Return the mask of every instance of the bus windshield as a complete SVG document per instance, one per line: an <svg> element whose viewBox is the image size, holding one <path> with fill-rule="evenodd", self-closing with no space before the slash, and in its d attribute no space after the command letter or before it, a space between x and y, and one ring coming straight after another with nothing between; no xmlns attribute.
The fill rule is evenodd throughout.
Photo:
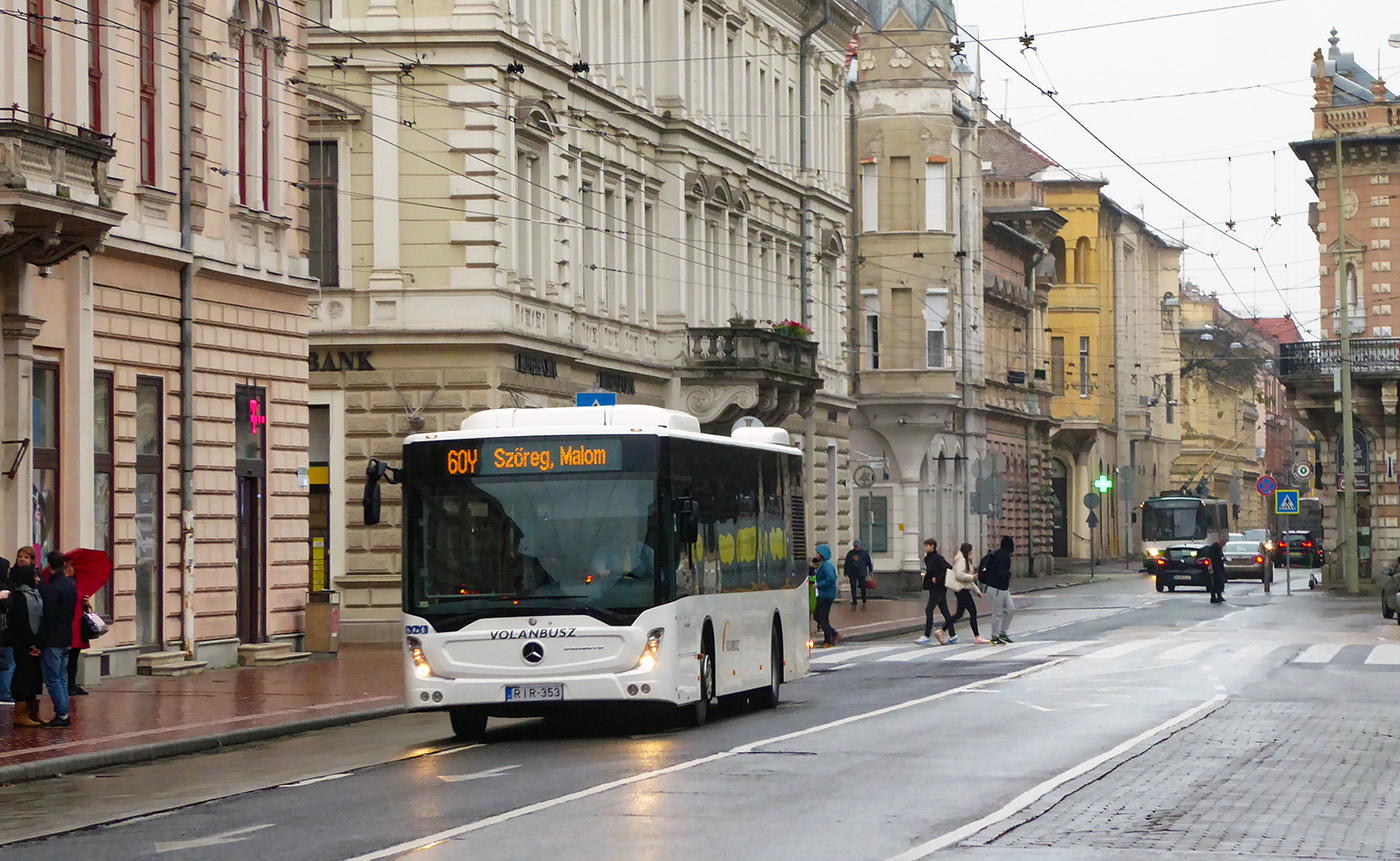
<svg viewBox="0 0 1400 861"><path fill-rule="evenodd" d="M1205 507L1200 500L1149 500L1143 505L1142 538L1147 541L1203 540L1206 536Z"/></svg>
<svg viewBox="0 0 1400 861"><path fill-rule="evenodd" d="M419 488L407 536L411 611L420 614L471 614L491 607L518 606L526 611L585 607L602 611L602 615L633 615L655 604L657 559L656 492L655 479L577 476L545 479L482 478L467 486Z"/></svg>

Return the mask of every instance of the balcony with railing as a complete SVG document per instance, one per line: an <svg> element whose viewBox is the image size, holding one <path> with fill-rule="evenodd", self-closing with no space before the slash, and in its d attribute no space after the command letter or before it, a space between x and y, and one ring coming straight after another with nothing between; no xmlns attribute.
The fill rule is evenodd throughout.
<svg viewBox="0 0 1400 861"><path fill-rule="evenodd" d="M53 265L82 250L97 251L110 229L120 223L123 214L113 209L107 166L115 154L111 137L49 118L30 117L26 111L15 107L0 109L0 257L18 253L26 262L39 266Z"/></svg>
<svg viewBox="0 0 1400 861"><path fill-rule="evenodd" d="M1292 384L1310 377L1329 377L1341 367L1341 342L1335 340L1282 344L1280 350L1280 375L1286 383ZM1400 338L1354 338L1350 340L1351 356L1351 372L1354 377L1400 377Z"/></svg>
<svg viewBox="0 0 1400 861"><path fill-rule="evenodd" d="M810 415L814 394L823 385L817 366L818 343L754 326L690 327L686 332L686 346L681 374L686 390L686 407L705 424L717 426L729 423L742 416L754 416L771 425L779 424L792 414Z"/></svg>

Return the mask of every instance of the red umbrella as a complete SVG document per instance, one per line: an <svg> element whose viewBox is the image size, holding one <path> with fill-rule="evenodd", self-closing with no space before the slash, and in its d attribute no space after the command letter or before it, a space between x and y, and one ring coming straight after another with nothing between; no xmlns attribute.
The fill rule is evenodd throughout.
<svg viewBox="0 0 1400 861"><path fill-rule="evenodd" d="M66 560L73 564L76 584L81 597L90 597L106 585L111 577L113 567L110 559L105 552L91 549L75 549L64 554Z"/></svg>
<svg viewBox="0 0 1400 861"><path fill-rule="evenodd" d="M111 576L113 567L109 557L102 551L80 548L64 553L65 559L73 565L75 581L79 595L72 627L73 633L73 645L77 648L87 648L89 643L82 630L81 622L88 600L107 584Z"/></svg>

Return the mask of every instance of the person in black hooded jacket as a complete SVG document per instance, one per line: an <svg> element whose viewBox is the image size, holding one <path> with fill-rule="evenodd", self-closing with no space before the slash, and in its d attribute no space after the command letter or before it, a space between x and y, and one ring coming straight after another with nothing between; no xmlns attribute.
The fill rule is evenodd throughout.
<svg viewBox="0 0 1400 861"><path fill-rule="evenodd" d="M929 592L926 609L926 622L923 635L915 641L921 645L929 644L931 636L936 636L940 645L946 642L947 636L942 626L936 631L933 626L933 611L938 608L942 616L944 628L949 624L950 614L947 602L946 575L951 566L938 550L936 539L928 538L923 543L925 554L924 560L926 571L923 580L923 589Z"/></svg>
<svg viewBox="0 0 1400 861"><path fill-rule="evenodd" d="M1010 591L1010 585L1014 540L1008 536L1002 536L998 550L990 555L979 576L991 605L991 642L1000 646L1013 642L1006 632L1016 609Z"/></svg>
<svg viewBox="0 0 1400 861"><path fill-rule="evenodd" d="M41 689L40 648L39 632L42 626L43 604L38 587L38 572L33 565L17 565L11 569L11 587L7 610L7 632L14 654L14 669L10 691L15 703L14 726L19 727L40 727L38 697Z"/></svg>
<svg viewBox="0 0 1400 861"><path fill-rule="evenodd" d="M55 551L49 554L50 580L42 590L43 605L42 622L38 633L44 682L54 708L54 717L43 726L54 728L65 728L70 726L67 672L68 653L73 643L73 622L78 601L78 594L71 563L67 562L61 553Z"/></svg>

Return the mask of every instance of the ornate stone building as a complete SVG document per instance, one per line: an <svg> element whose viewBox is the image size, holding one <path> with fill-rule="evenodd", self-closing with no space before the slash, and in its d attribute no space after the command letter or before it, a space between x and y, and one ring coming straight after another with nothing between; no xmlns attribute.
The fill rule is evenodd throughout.
<svg viewBox="0 0 1400 861"><path fill-rule="evenodd" d="M307 497L297 472L307 461L307 300L315 285L306 275L301 99L291 87L303 46L300 19L272 2L244 0L196 15L190 76L190 242L181 243L176 7L150 0L124 0L74 7L43 0L28 5L31 14L0 17L5 73L1 78L0 131L0 368L0 554L31 543L41 550L105 549L116 563L113 578L94 602L113 630L83 655L85 678L135 673L143 656L172 648L170 660L233 664L239 645L300 638L308 587ZM181 350L181 270L190 268L192 345L186 357ZM182 524L181 470L191 472L194 491L190 520ZM184 403L192 404L189 455L182 456ZM191 372L192 391L181 386L182 367Z"/></svg>
<svg viewBox="0 0 1400 861"><path fill-rule="evenodd" d="M1342 461L1349 451L1355 463L1356 544L1362 585L1367 584L1380 566L1389 566L1400 552L1400 507L1393 462L1400 448L1400 342L1395 336L1400 306L1392 299L1400 270L1400 222L1395 216L1400 185L1400 99L1339 46L1339 38L1333 30L1328 52L1316 51L1310 70L1315 87L1313 137L1290 145L1312 174L1309 184L1319 197L1309 218L1318 240L1323 341L1286 344L1281 349L1281 375L1294 408L1312 432L1320 450L1317 483L1327 521L1326 550L1335 551L1351 532L1341 525L1342 494L1338 493ZM1351 330L1353 441L1343 445L1336 380L1341 366L1339 302L1345 297ZM1342 585L1341 553L1330 552L1323 582ZM1336 157L1340 138L1341 160Z"/></svg>
<svg viewBox="0 0 1400 861"><path fill-rule="evenodd" d="M310 30L312 265L323 286L311 330L313 540L321 541L327 582L342 593L347 638L395 637L400 569L397 496L386 493L383 526L358 526L358 480L368 456L396 459L404 434L455 428L469 411L490 408L572 405L578 393L606 390L627 401L689 410L708 428L726 431L738 417L754 416L797 433L808 456L810 538L839 544L848 538L847 427L853 405L845 345L847 185L843 49L862 12L853 3L733 2L421 0L413 8L372 0L331 7L322 27Z"/></svg>

